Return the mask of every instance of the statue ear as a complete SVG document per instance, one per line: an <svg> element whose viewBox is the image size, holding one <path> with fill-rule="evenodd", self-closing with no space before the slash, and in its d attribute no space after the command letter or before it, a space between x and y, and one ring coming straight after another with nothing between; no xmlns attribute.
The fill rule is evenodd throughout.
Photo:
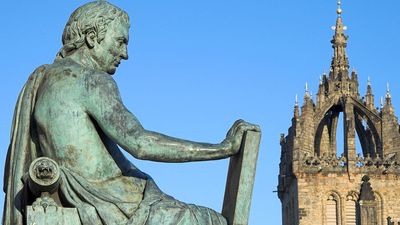
<svg viewBox="0 0 400 225"><path fill-rule="evenodd" d="M89 48L93 48L97 41L97 35L95 31L93 30L91 30L87 32L85 38L86 43Z"/></svg>

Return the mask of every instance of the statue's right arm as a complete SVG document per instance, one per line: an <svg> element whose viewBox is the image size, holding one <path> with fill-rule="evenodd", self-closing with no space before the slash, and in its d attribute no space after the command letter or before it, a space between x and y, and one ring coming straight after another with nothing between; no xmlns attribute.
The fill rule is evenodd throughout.
<svg viewBox="0 0 400 225"><path fill-rule="evenodd" d="M136 158L155 161L172 162L183 162L208 160L226 158L237 153L240 146L241 138L245 130L259 130L258 126L253 125L240 121L236 122L229 132L227 138L219 144L213 144L194 142L171 137L144 129L138 120L123 104L115 81L108 75L93 75L87 82L86 86L87 92L87 97L85 101L86 109L87 113L94 119L105 133L115 142Z"/></svg>

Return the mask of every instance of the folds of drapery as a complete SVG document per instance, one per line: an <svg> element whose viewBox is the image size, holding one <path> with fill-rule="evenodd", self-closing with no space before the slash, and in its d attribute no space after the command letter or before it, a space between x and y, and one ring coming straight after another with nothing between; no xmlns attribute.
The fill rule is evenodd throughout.
<svg viewBox="0 0 400 225"><path fill-rule="evenodd" d="M150 177L146 182L141 178L122 176L116 179L114 183L107 183L90 182L67 168L61 167L61 183L59 194L62 201L70 207L77 208L82 225L160 225L226 225L226 219L214 211L207 208L183 203L161 192L157 186ZM45 71L48 65L44 65L35 70L30 76L19 95L15 110L11 132L11 139L7 155L4 178L4 191L6 195L4 206L3 219L3 225L24 225L25 197L23 193L24 185L22 178L29 168L31 162L42 155L38 142L32 116L36 100L36 95L43 79ZM112 184L116 187L121 186L120 188L110 188ZM127 185L126 189L121 187Z"/></svg>
<svg viewBox="0 0 400 225"><path fill-rule="evenodd" d="M37 90L43 78L46 65L44 65L36 69L30 76L23 88L18 98L14 113L14 116L11 131L11 138L6 160L4 179L4 186L3 188L6 195L3 214L3 225L16 225L23 224L23 208L24 204L23 191L24 183L22 180L23 175L27 172L30 164L40 153L35 137L36 133L31 126L32 114L35 104Z"/></svg>
<svg viewBox="0 0 400 225"><path fill-rule="evenodd" d="M227 225L226 219L223 216L208 208L184 203L177 200L161 192L154 182L150 177L147 181L142 200L138 202L134 200L127 201L126 199L119 198L102 188L111 186L105 182L97 183L92 183L81 177L77 174L65 168L62 168L62 176L63 184L61 188L61 192L65 199L65 202L77 208L83 225L161 225ZM127 196L142 196L140 192L131 191L120 194ZM126 185L127 181L119 181L122 183ZM122 180L128 177L121 176ZM131 184L132 187L138 184ZM136 182L141 182L137 179Z"/></svg>

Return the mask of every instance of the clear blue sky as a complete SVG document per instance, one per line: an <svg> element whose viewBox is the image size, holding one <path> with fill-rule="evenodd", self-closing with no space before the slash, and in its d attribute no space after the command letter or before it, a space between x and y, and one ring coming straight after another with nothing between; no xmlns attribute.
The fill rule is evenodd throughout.
<svg viewBox="0 0 400 225"><path fill-rule="evenodd" d="M316 94L319 77L324 71L328 71L332 54L330 42L333 32L330 27L336 22L336 0L287 1L277 0L218 0L187 1L181 0L157 1L128 1L116 0L111 2L127 11L131 18L132 27L129 49L130 59L122 63L114 77L118 84L125 104L141 121L145 128L181 138L214 143L221 141L232 123L239 118L262 125L263 134L251 212L250 225L281 225L281 206L276 194L278 168L280 156L279 135L286 132L290 124L295 95L299 94L301 99L304 92L304 83L308 81L311 91ZM18 1L3 1L0 14L1 71L0 106L0 161L4 162L8 144L12 115L17 95L30 73L39 65L52 62L61 45L61 32L71 12L86 1L68 0ZM343 18L349 35L348 54L351 66L355 67L359 74L361 94L365 93L367 78L371 78L376 101L385 94L386 82L390 83L395 111L400 112L399 54L400 50L400 1L353 1L343 0ZM183 201L197 204L220 210L222 204L228 161L176 164L144 162L132 159L137 166L151 175L165 192ZM3 175L3 167L0 167L0 174ZM5 198L1 194L0 203Z"/></svg>

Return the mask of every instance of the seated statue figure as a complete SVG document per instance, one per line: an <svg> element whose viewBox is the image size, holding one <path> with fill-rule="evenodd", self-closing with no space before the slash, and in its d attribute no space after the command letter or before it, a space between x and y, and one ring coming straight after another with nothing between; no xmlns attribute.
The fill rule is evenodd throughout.
<svg viewBox="0 0 400 225"><path fill-rule="evenodd" d="M28 203L24 196L25 182L23 178L31 162L37 158L43 156L51 158L59 164L61 172L61 182L57 193L61 206L76 208L82 225L114 225L118 224L135 225L222 225L227 223L223 216L208 208L183 203L163 193L157 186L151 177L141 171L125 158L118 146L125 150L135 158L163 162L183 162L213 160L226 158L238 153L244 132L249 131L259 131L259 127L240 120L235 122L224 140L218 144L201 143L178 139L144 129L138 120L123 104L116 84L112 77L121 61L128 59L127 45L130 23L127 13L105 1L96 1L83 5L74 11L66 25L62 37L63 46L52 64L40 66L30 76L19 96L15 111L5 171L4 189L6 193L3 224L8 225L24 225L24 211Z"/></svg>

